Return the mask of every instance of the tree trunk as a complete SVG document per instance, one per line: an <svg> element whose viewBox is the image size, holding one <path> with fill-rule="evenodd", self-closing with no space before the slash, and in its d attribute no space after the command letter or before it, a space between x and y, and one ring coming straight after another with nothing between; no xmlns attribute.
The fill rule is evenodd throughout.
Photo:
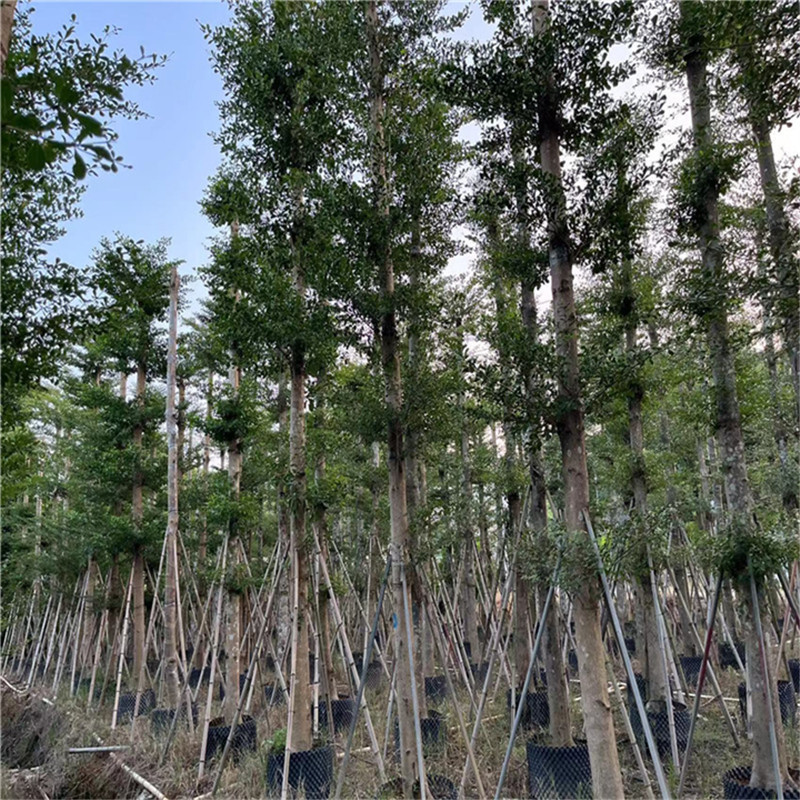
<svg viewBox="0 0 800 800"><path fill-rule="evenodd" d="M179 450L175 396L177 377L177 311L179 284L177 266L173 265L171 274L169 320L169 340L167 362L166 419L168 462L168 517L166 535L166 565L164 607L164 654L166 669L165 677L168 707L177 710L180 699L180 689L178 673L177 644L177 597L178 575L177 538L179 521L178 504L178 464Z"/></svg>
<svg viewBox="0 0 800 800"><path fill-rule="evenodd" d="M775 163L768 121L757 114L752 104L750 112L761 183L765 201L770 250L777 271L778 285L777 303L783 326L783 338L790 364L794 390L793 407L796 427L800 430L800 273L790 234L790 228L784 205L784 196L781 190Z"/></svg>
<svg viewBox="0 0 800 800"><path fill-rule="evenodd" d="M566 207L561 175L561 154L558 122L557 91L551 75L548 79L548 87L539 100L540 164L550 181L553 194L548 203L548 225L549 255L557 356L559 360L558 389L560 411L556 423L561 446L565 504L565 525L569 532L585 532L585 522L581 515L589 510L589 485L587 468L578 348L579 323L575 306L572 263L567 226ZM588 576L585 585L574 595L574 614L579 672L585 727L595 795L599 797L623 797L623 789L611 708L609 703L599 611L599 583L595 576ZM533 0L534 33L546 37L549 27L549 0Z"/></svg>
<svg viewBox="0 0 800 800"><path fill-rule="evenodd" d="M753 505L744 453L744 445L735 379L733 356L730 345L726 305L723 254L719 236L718 188L711 182L704 191L697 233L704 277L710 287L723 287L717 297L715 306L707 316L709 326L707 330L716 398L716 421L726 495L731 520L749 533L755 524ZM753 733L753 760L751 785L767 790L776 790L770 746L768 704L761 701L768 681L772 693L780 775L787 778L787 768L784 737L777 704L777 683L771 655L768 651L766 675L761 667L753 615L754 607L748 595L744 603L748 671L751 684L760 702L753 703L752 725ZM699 19L692 17L693 8L684 2L681 6L681 21L690 32L687 38L684 56L690 104L695 155L698 160L705 158L714 146L711 129L711 102L707 79L706 44Z"/></svg>
<svg viewBox="0 0 800 800"><path fill-rule="evenodd" d="M137 686L143 673L145 658L146 635L144 585L144 562L143 543L138 540L133 549L133 633L133 678ZM134 474L132 494L132 515L133 523L138 535L142 535L143 509L143 489L144 475L141 463L143 456L143 423L139 422L134 429L133 442L137 460ZM136 401L139 412L143 411L145 404L146 378L146 366L141 362L137 367L137 390Z"/></svg>
<svg viewBox="0 0 800 800"><path fill-rule="evenodd" d="M283 569L280 574L276 610L276 629L278 645L277 653L281 653L284 647L288 647L291 639L291 597L289 570ZM278 535L281 548L288 545L291 537L286 481L282 476L278 481L277 498ZM287 397L287 385L288 381L286 371L282 370L279 379L277 398L277 407L279 438L282 449L288 439L289 419L289 405ZM281 449L281 457L286 452Z"/></svg>
<svg viewBox="0 0 800 800"><path fill-rule="evenodd" d="M383 312L380 323L381 355L385 388L385 400L388 413L388 461L389 475L393 603L397 621L395 629L396 679L401 765L404 796L410 800L413 784L421 768L416 759L411 670L413 662L412 632L407 630L404 609L409 600L403 586L403 576L409 562L407 501L403 451L402 414L403 410L402 387L396 319L394 270L389 243L390 201L387 146L384 129L384 69L380 42L381 32L376 0L366 0L366 31L370 64L369 96L370 106L370 142L372 153L372 187L380 232L375 230L372 245L373 254L380 277Z"/></svg>
<svg viewBox="0 0 800 800"><path fill-rule="evenodd" d="M2 0L2 5L0 5L0 78L5 74L5 65L9 51L10 43L13 27L14 16L17 0Z"/></svg>

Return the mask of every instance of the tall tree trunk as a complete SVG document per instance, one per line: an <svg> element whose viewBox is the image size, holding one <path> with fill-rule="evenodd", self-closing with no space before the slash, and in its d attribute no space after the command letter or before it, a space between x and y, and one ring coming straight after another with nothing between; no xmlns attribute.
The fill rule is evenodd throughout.
<svg viewBox="0 0 800 800"><path fill-rule="evenodd" d="M276 614L276 632L279 646L277 651L279 655L284 646L288 647L291 637L291 596L289 570L283 569L279 578ZM288 440L289 422L289 408L287 388L288 380L287 372L284 368L280 373L276 405L277 409L280 447L283 448ZM278 483L277 494L278 537L281 547L289 546L291 536L286 481L282 475ZM285 451L281 450L282 458Z"/></svg>
<svg viewBox="0 0 800 800"><path fill-rule="evenodd" d="M569 248L565 199L561 174L561 155L556 87L551 73L548 79L548 88L539 99L540 164L549 180L552 194L547 205L550 272L553 295L553 311L557 356L559 360L558 378L559 412L556 424L561 445L566 529L571 532L586 531L582 514L589 510L589 485L586 456L578 345L579 326L574 297L572 257ZM611 708L608 696L599 613L599 583L594 576L587 576L587 580L573 598L579 672L584 720L595 794L599 797L623 797L623 789ZM549 0L533 0L534 33L538 36L546 36L549 28Z"/></svg>
<svg viewBox="0 0 800 800"><path fill-rule="evenodd" d="M226 691L223 706L223 714L227 721L232 721L239 703L240 695L239 683L242 659L241 654L242 590L238 583L240 577L239 568L241 563L239 519L239 505L242 465L241 443L235 435L227 444L229 492L231 507L228 535L228 588L225 615L225 687ZM238 398L241 384L241 370L237 349L234 345L231 349L231 365L229 369L229 382L232 399ZM235 221L231 226L231 246L236 249L239 233L239 224ZM239 302L240 294L238 288L235 292L235 302Z"/></svg>
<svg viewBox="0 0 800 800"><path fill-rule="evenodd" d="M403 576L409 562L407 503L404 465L402 417L403 405L398 336L395 311L395 280L389 240L390 232L390 195L387 145L384 127L385 110L384 89L385 76L380 41L381 37L380 24L376 0L366 0L366 32L370 64L369 96L370 110L370 143L372 154L372 187L380 231L375 231L372 249L380 277L383 312L380 323L381 356L385 388L385 400L388 413L388 456L391 530L392 592L397 623L395 629L395 652L397 660L397 698L400 741L401 770L405 797L411 800L413 784L421 768L416 759L411 671L413 662L412 632L407 630L404 609L411 602L403 587Z"/></svg>
<svg viewBox="0 0 800 800"><path fill-rule="evenodd" d="M709 287L719 287L715 306L707 316L707 331L716 399L716 423L728 509L732 522L751 533L755 524L752 497L748 480L732 353L729 339L723 256L719 231L718 188L713 183L706 186L702 197L697 232L704 277ZM748 672L752 689L759 701L753 704L752 724L753 738L753 759L751 786L774 791L775 783L770 743L768 704L764 701L766 684L771 687L772 710L778 747L778 769L783 778L788 776L783 728L780 721L774 658L769 647L770 634L765 623L766 653L766 674L762 666L754 616L754 607L747 592L743 592ZM695 156L702 163L714 146L711 128L711 103L707 77L706 43L700 18L693 16L694 5L681 3L681 21L687 31L684 56L690 104ZM763 581L759 581L760 607L765 614Z"/></svg>
<svg viewBox="0 0 800 800"><path fill-rule="evenodd" d="M143 673L145 658L145 639L146 635L144 585L144 561L143 542L137 541L133 549L133 585L132 589L133 605L133 671L134 681L138 684ZM144 455L143 446L143 423L139 422L134 429L133 438L136 460L132 492L132 520L138 536L142 535L143 511L143 489L144 475L141 463ZM136 401L139 412L143 412L145 404L146 380L146 365L140 362L137 366L137 388Z"/></svg>
<svg viewBox="0 0 800 800"><path fill-rule="evenodd" d="M17 4L17 0L2 0L0 7L0 78L5 74L5 66L9 50L13 26L15 9Z"/></svg>
<svg viewBox="0 0 800 800"><path fill-rule="evenodd" d="M800 271L790 235L790 228L784 205L784 196L781 190L772 147L771 134L768 121L757 113L751 104L750 114L762 188L764 194L771 255L777 270L778 286L777 303L782 324L784 344L789 360L794 390L793 405L795 424L800 436Z"/></svg>
<svg viewBox="0 0 800 800"><path fill-rule="evenodd" d="M207 588L205 578L205 569L207 558L208 528L208 516L205 502L201 511L200 530L197 562L199 567L197 580L200 599L205 602ZM211 437L207 431L204 436L202 470L203 496L208 498L211 449ZM194 662L198 669L204 669L206 661L206 645L202 630L198 630L195 643ZM214 384L214 372L209 368L206 395L206 404L205 415L207 424L211 421Z"/></svg>
<svg viewBox="0 0 800 800"><path fill-rule="evenodd" d="M169 320L169 338L167 364L166 416L168 467L168 517L166 535L166 565L164 607L164 656L166 664L166 687L168 707L177 710L180 698L177 651L177 598L178 576L177 539L179 520L178 506L179 472L178 458L179 454L177 412L175 406L175 399L177 376L177 311L179 284L177 266L173 264L171 274Z"/></svg>

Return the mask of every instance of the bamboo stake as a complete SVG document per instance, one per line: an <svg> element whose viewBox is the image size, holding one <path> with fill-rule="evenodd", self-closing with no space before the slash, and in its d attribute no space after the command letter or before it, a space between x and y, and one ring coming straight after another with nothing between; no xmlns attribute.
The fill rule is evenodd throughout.
<svg viewBox="0 0 800 800"><path fill-rule="evenodd" d="M133 584L133 569L131 569L125 606L125 610L118 663L114 702L112 713L111 731L115 729L117 724L118 710L123 668L125 657L125 651L127 640L128 626L130 615L130 608Z"/></svg>
<svg viewBox="0 0 800 800"><path fill-rule="evenodd" d="M201 749L198 770L197 785L201 780L204 773L208 733L210 725L215 673L216 671L222 609L222 602L224 587L224 581L221 577L218 588L217 605L213 630L212 645L212 658L206 702L205 715L201 740ZM221 562L221 575L225 574L227 563L228 538L226 535L222 551ZM198 681L198 691L202 682Z"/></svg>

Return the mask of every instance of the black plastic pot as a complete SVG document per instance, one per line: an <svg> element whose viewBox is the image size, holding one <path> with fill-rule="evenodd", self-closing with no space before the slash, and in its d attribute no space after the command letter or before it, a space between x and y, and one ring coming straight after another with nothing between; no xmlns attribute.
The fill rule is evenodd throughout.
<svg viewBox="0 0 800 800"><path fill-rule="evenodd" d="M285 705L285 695L279 684L275 683L265 683L263 686L267 704L271 706Z"/></svg>
<svg viewBox="0 0 800 800"><path fill-rule="evenodd" d="M239 673L239 685L240 693L243 691L245 683L247 677L246 673ZM219 697L220 701L224 700L225 696L225 690L222 684L220 684L219 689Z"/></svg>
<svg viewBox="0 0 800 800"><path fill-rule="evenodd" d="M257 731L255 719L248 715L242 715L240 723L236 727L231 745L232 754L236 760L243 752L256 752L257 742ZM217 753L222 753L232 726L226 724L223 716L210 720L207 740L206 759L210 759Z"/></svg>
<svg viewBox="0 0 800 800"><path fill-rule="evenodd" d="M635 637L631 636L625 636L624 640L626 649L630 655L634 655L636 652L636 642Z"/></svg>
<svg viewBox="0 0 800 800"><path fill-rule="evenodd" d="M541 745L532 739L526 743L529 797L538 800L549 798L592 798L592 779L589 759L588 748L585 744L578 744L572 747L550 747Z"/></svg>
<svg viewBox="0 0 800 800"><path fill-rule="evenodd" d="M691 687L695 687L699 678L699 674L703 659L702 656L680 656L681 667L687 682Z"/></svg>
<svg viewBox="0 0 800 800"><path fill-rule="evenodd" d="M446 677L442 675L425 677L424 681L426 698L431 701L436 702L443 701L447 696L447 686Z"/></svg>
<svg viewBox="0 0 800 800"><path fill-rule="evenodd" d="M333 747L325 746L306 751L294 752L290 754L288 782L292 796L296 795L299 789L303 786L305 797L309 800L325 800L329 797L333 775ZM270 796L280 796L283 780L284 752L269 753L267 764L267 788Z"/></svg>
<svg viewBox="0 0 800 800"><path fill-rule="evenodd" d="M193 689L197 688L200 683L207 685L210 678L210 667L208 665L202 669L198 668L194 668L190 671L189 678L189 686Z"/></svg>
<svg viewBox="0 0 800 800"><path fill-rule="evenodd" d="M334 723L334 731L348 730L355 712L355 701L349 697L344 697L337 700L331 700L331 706ZM321 728L328 728L328 706L327 702L320 698L319 707L319 723Z"/></svg>
<svg viewBox="0 0 800 800"><path fill-rule="evenodd" d="M577 673L578 669L578 660L577 655L575 651L571 649L568 653L568 667L573 673Z"/></svg>
<svg viewBox="0 0 800 800"><path fill-rule="evenodd" d="M731 668L738 669L738 663L735 656L733 647L727 642L720 642L718 648L719 662L721 669ZM745 646L743 642L736 642L736 650L743 665L746 663Z"/></svg>
<svg viewBox="0 0 800 800"><path fill-rule="evenodd" d="M472 654L471 647L471 643L467 641L464 641L464 649L468 660L471 660Z"/></svg>
<svg viewBox="0 0 800 800"><path fill-rule="evenodd" d="M117 721L122 722L130 720L133 716L135 706L136 692L120 694L117 715ZM156 702L155 693L151 688L142 693L140 699L137 717L147 714L155 707Z"/></svg>
<svg viewBox="0 0 800 800"><path fill-rule="evenodd" d="M749 786L752 771L750 766L738 766L724 773L722 777L723 787L723 797L727 800L770 800L777 796L775 792ZM786 800L800 800L800 791L784 786L783 795ZM789 770L796 782L800 777L797 770Z"/></svg>
<svg viewBox="0 0 800 800"><path fill-rule="evenodd" d="M641 673L634 673L634 675L642 700L646 703L648 699L648 688L647 681ZM627 682L628 703L632 708L635 704L635 700L629 679Z"/></svg>
<svg viewBox="0 0 800 800"><path fill-rule="evenodd" d="M420 719L420 728L423 747L426 754L436 747L443 745L446 739L446 726L441 714L434 710L429 710L429 717ZM400 743L399 726L396 719L394 731L396 755L399 757L400 751Z"/></svg>
<svg viewBox="0 0 800 800"><path fill-rule="evenodd" d="M175 713L175 709L154 709L150 715L151 726L154 733L167 733L171 726ZM197 726L198 712L197 705L192 703L192 715L193 725ZM186 710L185 703L182 703L178 711L179 720L185 720L186 716Z"/></svg>
<svg viewBox="0 0 800 800"><path fill-rule="evenodd" d="M794 687L796 693L800 693L800 659L789 659L788 662L789 671Z"/></svg>
<svg viewBox="0 0 800 800"><path fill-rule="evenodd" d="M647 711L647 715L660 758L671 757L671 746L668 713ZM687 746L691 715L684 704L673 701L673 714L675 725L677 744L679 753L683 753ZM641 746L649 754L649 750L646 746L643 728L637 706L633 701L630 706L629 716L634 733Z"/></svg>
<svg viewBox="0 0 800 800"><path fill-rule="evenodd" d="M549 707L547 691L542 690L527 693L525 705L520 720L521 729L530 730L549 727ZM511 690L506 691L507 699L507 709L512 709ZM516 705L514 712L518 709L521 698L520 689L516 693Z"/></svg>
<svg viewBox="0 0 800 800"><path fill-rule="evenodd" d="M794 724L796 717L796 696L793 685L790 681L779 680L778 683L778 690L779 704L781 720L784 725ZM746 682L740 682L738 686L738 694L740 711L743 721L747 722L746 687Z"/></svg>
<svg viewBox="0 0 800 800"><path fill-rule="evenodd" d="M365 680L365 687L368 689L378 689L381 684L383 676L383 670L380 661L373 661L368 665ZM359 675L361 674L359 670Z"/></svg>
<svg viewBox="0 0 800 800"><path fill-rule="evenodd" d="M483 662L480 664L470 663L470 669L476 682L482 686L488 671L489 662Z"/></svg>
<svg viewBox="0 0 800 800"><path fill-rule="evenodd" d="M458 790L454 783L448 779L442 776L427 774L427 796L435 800L458 800ZM380 789L377 796L378 800L390 800L403 797L403 785L402 778L396 778L384 784ZM421 798L421 793L418 780L412 788L413 798Z"/></svg>

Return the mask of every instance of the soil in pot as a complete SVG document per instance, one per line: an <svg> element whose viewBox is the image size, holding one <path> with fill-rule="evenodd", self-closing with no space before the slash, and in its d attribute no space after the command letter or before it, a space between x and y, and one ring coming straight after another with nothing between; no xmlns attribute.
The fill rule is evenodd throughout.
<svg viewBox="0 0 800 800"><path fill-rule="evenodd" d="M572 747L551 747L539 744L536 740L532 739L526 743L529 797L539 800L554 798L592 798L592 782L588 748L585 744L577 744Z"/></svg>
<svg viewBox="0 0 800 800"><path fill-rule="evenodd" d="M427 774L427 791L426 796L435 800L458 800L458 789L452 781L442 776ZM378 800L392 800L403 797L403 789L402 778L396 778L384 784L380 789L377 796ZM412 788L413 798L417 799L422 797L418 780Z"/></svg>
<svg viewBox="0 0 800 800"><path fill-rule="evenodd" d="M520 729L531 730L549 727L549 708L547 690L538 690L527 693L525 705L520 720ZM506 691L507 699L507 707L510 711L512 706L511 690ZM517 705L514 711L519 707L520 699L520 689L516 693L516 701Z"/></svg>
<svg viewBox="0 0 800 800"><path fill-rule="evenodd" d="M325 800L329 797L333 779L333 749L330 745L306 751L294 752L290 754L288 784L293 797L302 786L307 800ZM267 762L267 789L270 797L280 797L283 781L284 751L274 752L270 752Z"/></svg>
<svg viewBox="0 0 800 800"><path fill-rule="evenodd" d="M777 797L775 791L767 791L749 785L752 771L750 766L737 766L724 773L722 777L723 787L723 797L727 800L768 800ZM786 800L800 800L800 790L785 786L783 786L783 795ZM800 786L800 770L789 769L790 774L796 784Z"/></svg>
<svg viewBox="0 0 800 800"><path fill-rule="evenodd" d="M648 711L647 715L660 758L671 757L671 745L668 714L666 710L662 712ZM673 713L677 743L679 753L683 753L687 746L691 715L686 706L673 700ZM649 756L649 750L646 745L643 728L636 704L632 702L629 712L629 716L634 733L642 748Z"/></svg>
<svg viewBox="0 0 800 800"><path fill-rule="evenodd" d="M117 716L117 721L122 722L129 721L133 716L135 705L136 693L134 692L120 694ZM148 689L141 694L137 716L141 716L147 714L155 707L156 701L155 694L152 689Z"/></svg>
<svg viewBox="0 0 800 800"><path fill-rule="evenodd" d="M257 731L255 719L248 715L242 715L241 720L237 725L231 745L232 754L235 760L244 752L256 752L257 742ZM207 740L206 759L210 760L214 755L222 753L232 726L226 724L224 717L217 717L210 721Z"/></svg>

